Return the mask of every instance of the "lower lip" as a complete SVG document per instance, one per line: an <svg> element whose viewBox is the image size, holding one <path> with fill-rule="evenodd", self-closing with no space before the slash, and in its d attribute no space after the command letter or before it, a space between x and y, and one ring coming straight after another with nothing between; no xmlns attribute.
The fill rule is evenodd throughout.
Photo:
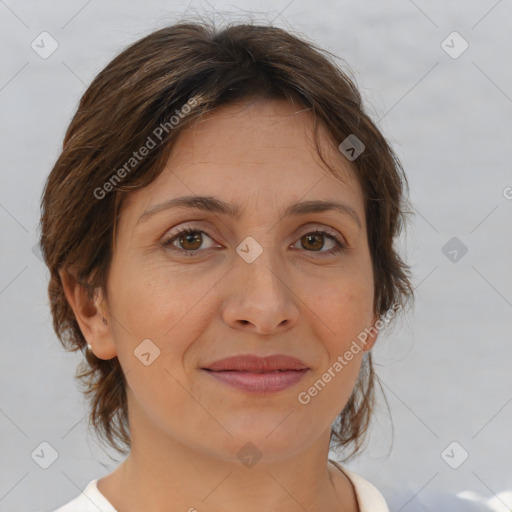
<svg viewBox="0 0 512 512"><path fill-rule="evenodd" d="M246 391L263 393L279 391L292 386L299 382L307 371L307 369L302 370L297 370L257 373L237 371L217 371L205 370L215 378L229 385Z"/></svg>

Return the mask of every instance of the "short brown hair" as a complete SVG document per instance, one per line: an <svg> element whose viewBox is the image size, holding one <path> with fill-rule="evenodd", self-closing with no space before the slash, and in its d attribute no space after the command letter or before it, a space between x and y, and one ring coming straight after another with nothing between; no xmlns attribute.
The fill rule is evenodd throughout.
<svg viewBox="0 0 512 512"><path fill-rule="evenodd" d="M150 184L163 170L178 134L204 113L231 102L247 98L284 98L309 108L315 116L315 142L321 157L317 136L318 119L323 122L337 145L353 134L364 144L364 151L352 163L364 195L368 239L374 275L374 312L380 315L414 297L408 267L396 252L394 243L402 228L405 214L407 180L397 157L364 109L359 91L354 83L328 53L300 36L276 27L251 24L226 25L221 31L202 21L184 21L152 33L131 45L114 58L95 78L84 94L64 137L62 150L46 182L41 201L41 250L51 275L48 290L54 329L65 349L70 351L85 350L85 360L79 366L76 377L84 386L83 393L93 395L89 420L98 434L121 453L127 454L130 443L125 378L117 357L103 361L86 349L87 344L65 295L59 272L65 268L86 290L91 301L96 289L103 289L104 297L120 209L126 194ZM332 429L331 445L337 448L353 445L352 456L359 451L367 431L374 400L374 385L377 380L370 353L366 353L357 383L349 400ZM129 162L133 152L144 145L159 126L168 128L161 130L159 143L144 159L121 171L123 163ZM174 126L169 120L187 104L187 114Z"/></svg>

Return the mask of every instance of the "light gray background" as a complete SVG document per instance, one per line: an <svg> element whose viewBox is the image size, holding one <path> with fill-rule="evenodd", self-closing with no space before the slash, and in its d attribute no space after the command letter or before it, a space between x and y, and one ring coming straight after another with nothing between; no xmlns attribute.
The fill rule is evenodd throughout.
<svg viewBox="0 0 512 512"><path fill-rule="evenodd" d="M65 354L53 331L46 297L48 271L34 252L42 187L58 155L64 133L81 95L94 76L126 45L156 29L196 12L217 19L248 21L247 10L254 20L296 30L350 63L372 116L400 156L409 177L415 214L400 245L414 272L417 295L416 308L386 336L382 336L374 351L396 429L392 445L390 420L381 396L367 452L348 466L373 482L383 492L392 511L504 511L512 508L512 484L510 427L512 416L511 338L512 288L512 199L511 147L512 115L512 6L510 1L318 1L203 2L151 1L9 1L0 1L0 90L1 170L0 207L1 244L0 291L2 342L0 402L0 511L52 510L78 495L90 480L104 476L118 466L87 431L84 401L73 379L80 354ZM51 56L43 60L30 46L43 30L49 32L60 46ZM455 30L470 44L467 50L455 60L442 49L442 41ZM58 452L58 459L47 469L42 469L30 455L45 440ZM455 236L469 251L453 263L441 250ZM462 447L447 451L452 465L460 461L463 448L470 456L458 469L452 469L440 455L453 440ZM455 52L461 43L447 39Z"/></svg>

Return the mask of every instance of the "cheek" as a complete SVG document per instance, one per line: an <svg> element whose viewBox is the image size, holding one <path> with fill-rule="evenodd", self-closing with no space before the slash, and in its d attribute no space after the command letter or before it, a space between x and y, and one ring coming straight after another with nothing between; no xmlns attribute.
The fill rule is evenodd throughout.
<svg viewBox="0 0 512 512"><path fill-rule="evenodd" d="M339 351L344 351L346 346L350 344L366 327L370 326L373 320L373 281L365 279L356 279L339 280L327 287L315 297L313 311L317 312L329 334L326 339L327 348L331 356L339 355Z"/></svg>
<svg viewBox="0 0 512 512"><path fill-rule="evenodd" d="M358 377L364 352L359 336L364 332L366 328L372 325L373 293L372 283L362 282L358 285L333 287L325 295L322 301L316 304L326 304L321 308L323 325L316 334L322 339L325 352L325 358L322 365L318 368L312 383L315 389L310 389L312 397L318 392L317 404L312 407L317 407L321 410L329 409L333 420L341 412L352 392Z"/></svg>
<svg viewBox="0 0 512 512"><path fill-rule="evenodd" d="M113 326L119 358L123 365L130 369L134 359L134 352L143 340L149 339L158 347L160 360L174 366L177 360L182 360L192 340L197 339L207 327L206 323L213 312L206 309L211 302L208 295L222 276L211 272L202 276L197 275L193 276L184 269L180 272L175 268L170 268L168 263L151 263L137 266L133 263L121 262L112 274L110 280L109 301L112 306L111 310L114 318Z"/></svg>
<svg viewBox="0 0 512 512"><path fill-rule="evenodd" d="M356 355L352 354L349 362L343 357L344 352L340 351L330 362L318 370L311 378L299 391L297 400L308 418L322 418L323 424L331 424L342 411L346 405L354 389L361 366L362 352Z"/></svg>

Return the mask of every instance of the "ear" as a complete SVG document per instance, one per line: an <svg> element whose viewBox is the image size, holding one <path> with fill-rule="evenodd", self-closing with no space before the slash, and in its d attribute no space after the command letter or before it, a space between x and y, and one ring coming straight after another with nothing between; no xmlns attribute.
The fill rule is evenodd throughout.
<svg viewBox="0 0 512 512"><path fill-rule="evenodd" d="M375 325L379 319L379 315L376 313L374 313L371 326L367 328L365 332L369 335L366 339L365 344L362 351L368 351L372 349L374 345L377 340L379 332L379 328Z"/></svg>
<svg viewBox="0 0 512 512"><path fill-rule="evenodd" d="M111 359L117 355L117 351L113 339L111 326L112 322L109 314L107 301L103 297L101 289L97 288L95 291L93 300L88 299L86 288L79 283L67 269L59 270L59 273L67 300L73 310L81 331L87 341L92 347L92 351L98 358L107 360Z"/></svg>

